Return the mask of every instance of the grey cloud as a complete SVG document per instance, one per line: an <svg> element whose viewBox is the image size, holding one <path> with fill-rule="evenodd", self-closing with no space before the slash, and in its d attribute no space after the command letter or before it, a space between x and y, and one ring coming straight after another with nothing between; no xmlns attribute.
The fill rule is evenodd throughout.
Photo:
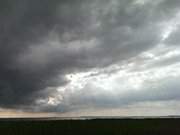
<svg viewBox="0 0 180 135"><path fill-rule="evenodd" d="M0 105L3 107L14 107L20 106L24 104L31 104L38 96L39 98L38 92L50 85L54 85L48 83L52 83L51 78L55 78L60 71L56 71L64 65L57 66L58 63L54 62L48 63L44 68L40 70L36 69L30 70L27 68L23 68L23 65L17 65L22 63L15 62L18 56L24 53L30 48L36 47L38 43L41 43L42 39L51 31L58 25L58 30L61 35L66 31L72 30L76 28L80 29L83 19L79 18L78 19L81 8L78 6L79 0L76 5L76 3L69 1L63 1L55 0L51 1L45 0L36 0L31 1L27 0L23 1L20 0L15 2L7 1L1 1L1 12L0 16L1 20L0 27L1 31L0 42L0 59L1 63L0 70L0 96L1 100ZM57 17L57 9L64 5L67 5L64 12L68 12L68 15L60 14L59 13ZM65 79L63 75L59 81L61 85L66 83ZM63 61L70 64L71 62L66 61L66 57ZM26 63L27 65L32 66L33 63Z"/></svg>
<svg viewBox="0 0 180 135"><path fill-rule="evenodd" d="M173 1L173 2L168 9L169 2L167 0L157 3L150 2L144 5L135 5L133 0L116 0L112 1L100 0L101 1L95 0L91 1L77 0L19 0L15 2L8 0L2 0L0 6L0 29L1 33L0 38L0 99L0 106L5 108L31 106L37 99L48 96L45 93L45 89L49 87L62 86L67 84L68 82L65 77L66 74L71 73L85 71L94 68L102 68L132 58L145 51L156 46L161 41L160 28L158 24L162 21L171 18L177 9L178 1ZM107 97L105 92L105 95L94 99L94 103L102 102L107 103L114 97ZM81 100L85 93L81 95L77 95L71 96ZM91 100L92 96L85 96L82 101L86 101ZM66 104L62 109L66 110ZM113 102L115 104L119 103L117 98L117 103ZM93 39L95 42L90 43ZM57 108L55 111L59 111ZM48 106L46 109L49 110Z"/></svg>
<svg viewBox="0 0 180 135"><path fill-rule="evenodd" d="M174 77L176 78L165 78L164 81L160 82L146 82L149 83L147 88L143 88L137 91L135 90L131 90L127 91L124 93L119 93L118 90L114 90L117 91L115 93L111 92L103 91L100 88L98 92L97 87L85 87L84 89L77 92L64 97L65 98L63 102L57 106L52 106L47 109L48 108L41 108L47 111L53 111L55 110L61 112L67 112L85 109L92 108L104 109L105 108L123 108L123 107L128 105L146 102L166 101L170 101L174 100L179 101L180 92L179 91L179 83L175 80L180 78L178 77Z"/></svg>
<svg viewBox="0 0 180 135"><path fill-rule="evenodd" d="M166 44L169 45L179 46L180 45L180 41L179 37L180 33L180 28L178 27L175 31L170 34L170 35L165 41Z"/></svg>
<svg viewBox="0 0 180 135"><path fill-rule="evenodd" d="M152 66L149 67L161 67L170 65L179 63L180 61L180 57L179 59L180 56L176 56L176 57L169 58L158 62L156 62L150 65Z"/></svg>

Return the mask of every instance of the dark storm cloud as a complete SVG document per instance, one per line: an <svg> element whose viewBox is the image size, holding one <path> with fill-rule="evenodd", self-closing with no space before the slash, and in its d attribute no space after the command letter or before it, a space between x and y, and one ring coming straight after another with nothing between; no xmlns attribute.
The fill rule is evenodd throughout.
<svg viewBox="0 0 180 135"><path fill-rule="evenodd" d="M155 2L148 2L143 5L137 4L132 0L115 0L111 1L105 0L94 0L90 1L86 0L20 0L13 1L9 0L2 0L0 3L0 64L0 106L6 108L12 107L19 108L33 105L37 99L47 97L52 91L47 94L45 90L49 87L53 87L66 85L68 82L65 77L66 74L76 72L87 71L92 68L102 68L134 57L154 47L161 42L161 30L159 24L162 22L172 18L177 11L179 3L178 0L169 3L168 0L163 0ZM101 103L108 104L113 97L107 98L105 95L94 99L97 104ZM88 102L88 98L94 98L91 96L86 96L82 100L83 92L82 95L78 95L80 100ZM66 105L60 108L66 109ZM54 111L59 111L57 107ZM48 106L45 110L49 110Z"/></svg>
<svg viewBox="0 0 180 135"><path fill-rule="evenodd" d="M23 65L17 65L21 63L16 63L16 60L19 55L23 54L27 49L37 45L42 39L45 36L55 27L58 27L59 37L66 31L77 31L74 29L81 29L83 21L83 15L78 15L81 11L81 6L78 1L74 2L70 1L56 0L48 1L50 0L19 0L15 1L7 0L3 0L0 4L1 5L0 12L0 29L1 33L0 38L0 99L0 105L4 107L12 106L16 106L24 104L30 104L39 96L37 92L43 89L50 85L54 85L50 78L54 78L57 73L57 68L63 68L64 65L57 66L56 62L52 62L40 70L36 69L30 70L27 68L23 68ZM59 79L60 84L59 85L67 83L66 82L62 75ZM67 63L66 66L72 63L65 60L63 64ZM32 67L31 63L25 63ZM57 10L60 8L60 11Z"/></svg>

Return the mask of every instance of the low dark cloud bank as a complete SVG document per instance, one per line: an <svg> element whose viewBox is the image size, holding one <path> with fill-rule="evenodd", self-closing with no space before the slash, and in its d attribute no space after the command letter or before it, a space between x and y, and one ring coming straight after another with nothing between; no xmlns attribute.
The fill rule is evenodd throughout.
<svg viewBox="0 0 180 135"><path fill-rule="evenodd" d="M180 4L179 0L159 0L155 1L145 0L114 0L110 1L106 0L21 0L1 0L0 3L0 107L5 108L32 109L38 99L46 98L49 93L53 93L53 90L46 92L47 88L64 86L70 83L65 76L68 74L88 71L95 68L100 70L108 66L122 62L138 56L142 53L154 48L160 44L165 44L167 47L179 44L179 29L172 33L166 40L162 40L162 24L172 19L177 15ZM142 92L135 92L134 96L130 96L123 97L116 95L116 100L112 101L113 97L109 97L104 93L97 97L84 92L69 96L74 104L91 103L87 99L94 100L91 104L99 106L109 105L113 107L124 103L143 101L143 96L149 94L146 90ZM145 98L148 100L166 99L166 96L152 96ZM62 105L54 107L53 111L67 110L68 106ZM172 97L167 96L167 99L179 99L172 93ZM43 110L47 110L52 108L48 107ZM177 88L175 88L174 93L177 92Z"/></svg>
<svg viewBox="0 0 180 135"><path fill-rule="evenodd" d="M53 0L52 1L46 0L18 0L16 1L6 0L1 1L0 14L1 23L0 24L1 33L0 40L0 100L1 98L0 105L6 107L17 106L25 104L30 104L39 96L38 92L45 88L49 85L53 85L50 80L55 77L59 69L63 69L66 63L72 63L67 61L65 57L63 61L59 63L62 64L58 66L56 61L51 62L45 66L43 66L43 69L31 69L21 67L21 65L15 62L17 58L20 54L26 53L26 50L31 47L38 46L38 43L41 42L42 38L48 34L55 26L58 27L58 31L60 38L63 33L67 31L71 31L77 29L81 29L82 25L83 17L79 16L80 10L81 10L79 6L78 1L77 2ZM57 15L57 9L61 7L65 7L65 11ZM33 63L27 62L25 67L33 67ZM62 76L62 84L66 83Z"/></svg>

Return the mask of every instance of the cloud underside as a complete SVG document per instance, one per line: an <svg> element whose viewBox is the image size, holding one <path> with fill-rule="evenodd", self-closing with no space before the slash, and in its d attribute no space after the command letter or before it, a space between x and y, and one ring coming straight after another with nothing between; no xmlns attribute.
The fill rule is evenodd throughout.
<svg viewBox="0 0 180 135"><path fill-rule="evenodd" d="M153 105L151 112L158 112L156 106L163 108L158 114L172 114L178 111L178 104L180 97L179 85L180 73L180 56L179 37L180 29L179 25L180 15L179 8L180 4L180 0L159 0L155 1L145 0L94 0L90 1L86 0L50 0L18 0L14 2L7 0L0 1L0 68L0 108L40 112L56 112L66 114L82 110L88 116L88 109L92 109L94 113L98 111L106 110L107 114L112 110L119 110L116 112L121 114L120 109L126 113L138 105L140 114L146 113L142 110L150 108L151 102ZM177 108L168 107L171 105L177 105ZM134 109L134 113L139 110ZM163 110L168 112L162 113Z"/></svg>

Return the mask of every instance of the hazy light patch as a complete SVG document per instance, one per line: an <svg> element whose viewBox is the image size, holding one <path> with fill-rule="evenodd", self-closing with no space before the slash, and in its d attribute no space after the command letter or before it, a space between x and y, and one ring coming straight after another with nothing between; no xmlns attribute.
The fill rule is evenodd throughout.
<svg viewBox="0 0 180 135"><path fill-rule="evenodd" d="M0 108L0 117L3 118L39 118L52 117L59 116L55 113L51 113L39 112L26 112L21 110L11 109L6 109Z"/></svg>
<svg viewBox="0 0 180 135"><path fill-rule="evenodd" d="M60 103L58 99L57 101L57 99L53 97L49 97L48 100L47 104L50 105L55 106L59 104Z"/></svg>
<svg viewBox="0 0 180 135"><path fill-rule="evenodd" d="M137 77L138 77L145 81L146 79L146 81L150 80L155 81L160 80L167 77L175 76L179 76L180 74L180 63L176 63L178 64L170 65L165 67L157 68L150 69L145 71L137 72Z"/></svg>
<svg viewBox="0 0 180 135"><path fill-rule="evenodd" d="M131 85L134 89L139 90L141 87L144 80L141 78L137 76L133 77L130 77L128 80L129 85Z"/></svg>
<svg viewBox="0 0 180 135"><path fill-rule="evenodd" d="M175 100L172 100L168 101L156 101L152 102L154 101L148 102L149 101L136 103L136 104L132 106L140 107L145 107L149 108L154 107L164 107L164 108L168 106L172 106L170 107L175 109L176 108L180 108L180 104L179 103L180 101ZM133 105L129 105L131 106Z"/></svg>
<svg viewBox="0 0 180 135"><path fill-rule="evenodd" d="M176 30L177 28L176 29L176 24L175 24L171 22L172 23L169 23L165 24L165 27L162 33L163 33L162 36L162 41L166 40L172 32Z"/></svg>
<svg viewBox="0 0 180 135"><path fill-rule="evenodd" d="M128 72L129 69L135 65L132 63L126 63L128 64L120 65L115 65L105 68L101 70L92 71L84 73L79 73L67 75L66 76L70 82L66 87L66 89L71 90L71 92L75 92L82 89L89 84L90 85L94 86L104 91L115 92L114 90L124 91L131 88L132 89L136 89L140 88L142 82L141 78L138 77L138 75L131 73Z"/></svg>
<svg viewBox="0 0 180 135"><path fill-rule="evenodd" d="M177 50L177 47L176 50L169 51L167 54L166 53L164 57L166 58L170 58L175 56L179 56L180 54L180 50Z"/></svg>
<svg viewBox="0 0 180 135"><path fill-rule="evenodd" d="M156 58L155 54L154 54L150 52L144 52L141 56L145 58L152 59L156 59Z"/></svg>
<svg viewBox="0 0 180 135"><path fill-rule="evenodd" d="M142 53L135 58L131 59L133 60L130 60L134 62L136 66L132 68L138 69L143 71L143 70L154 68L161 66L161 62L170 61L171 59L173 60L175 58L180 57L180 49L179 47L169 46L162 44L159 45L152 49ZM172 66L170 65L172 64L168 65L166 66ZM139 62L139 61L141 61L140 65ZM175 63L179 63L177 62L179 61L175 62Z"/></svg>
<svg viewBox="0 0 180 135"><path fill-rule="evenodd" d="M168 47L170 46L163 46L160 48L158 49L161 49L161 54L160 52L159 54L160 50L153 50L155 54L154 55L154 60L161 61L166 59L171 58L178 56L180 56L180 48L170 47L172 46Z"/></svg>
<svg viewBox="0 0 180 135"><path fill-rule="evenodd" d="M123 65L124 68L121 67L121 65L117 65L111 66L105 69L103 69L103 71L95 69L94 71L72 74L66 75L67 79L70 80L70 83L63 87L55 88L57 89L57 93L52 96L51 96L46 99L41 101L41 103L48 104L46 105L56 106L62 103L62 104L67 100L66 98L71 98L70 94L71 95L87 91L96 94L94 93L99 94L108 93L111 95L115 95L120 94L122 95L127 92L134 91L143 91L150 87L156 87L156 90L157 89L161 86L155 83L159 82L163 79L165 79L169 77L176 77L180 76L180 63L175 63L177 64L170 65L165 67L148 69L141 71L132 71L128 69L132 69L134 64L131 64ZM109 71L113 70L112 67L116 67L117 72L109 74ZM91 89L89 91L89 85ZM71 103L71 99L68 99L70 101ZM91 93L90 96L92 96Z"/></svg>
<svg viewBox="0 0 180 135"><path fill-rule="evenodd" d="M61 116L72 116L70 117L77 116L87 116L88 113L88 116L102 116L100 117L106 116L104 117L111 116L109 117L114 116L120 117L127 116L168 116L169 114L174 115L179 115L180 107L180 101L172 100L170 101L163 101L145 102L141 102L128 105L117 108L113 108L109 109L103 108L100 109L96 108L90 108L75 110L71 112L66 112L68 113L61 114Z"/></svg>
<svg viewBox="0 0 180 135"><path fill-rule="evenodd" d="M179 24L180 16L180 12L178 12L175 16L174 18L167 22L163 22L161 23L162 27L162 42L168 38L171 34L172 33L177 29L180 23Z"/></svg>
<svg viewBox="0 0 180 135"><path fill-rule="evenodd" d="M36 105L40 106L39 105L42 107L45 106L43 107L48 106L56 106L62 103L63 99L64 99L63 96L62 92L58 92L56 89L58 88L53 88L56 90L53 92L48 96L44 98L39 98L41 99L36 100Z"/></svg>
<svg viewBox="0 0 180 135"><path fill-rule="evenodd" d="M95 74L98 72L94 71L90 71L88 72L84 72L73 74L67 74L66 77L70 82L68 85L68 89L75 90L76 89L80 89L84 88L84 87L91 78L91 76L90 78L91 74Z"/></svg>
<svg viewBox="0 0 180 135"><path fill-rule="evenodd" d="M135 0L134 4L143 5L144 5L150 1L148 0Z"/></svg>
<svg viewBox="0 0 180 135"><path fill-rule="evenodd" d="M143 6L148 4L156 7L156 6L162 2L164 1L162 0L158 0L154 1L148 0L132 0L134 5Z"/></svg>

